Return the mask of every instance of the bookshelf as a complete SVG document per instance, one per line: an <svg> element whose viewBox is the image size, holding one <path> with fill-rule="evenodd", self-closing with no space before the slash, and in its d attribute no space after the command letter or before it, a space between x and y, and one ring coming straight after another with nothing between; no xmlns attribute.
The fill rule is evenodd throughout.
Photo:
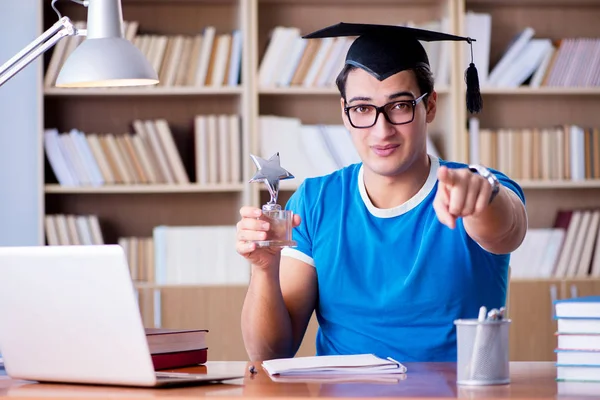
<svg viewBox="0 0 600 400"><path fill-rule="evenodd" d="M141 185L104 185L100 187L87 186L75 187L67 187L56 184L49 184L44 186L46 194L98 194L121 193L131 194L154 193L206 193L229 192L243 192L244 188L242 184L200 185L196 184L177 185L167 184Z"/></svg>
<svg viewBox="0 0 600 400"><path fill-rule="evenodd" d="M54 96L58 97L75 96L73 97L88 96L179 96L195 96L210 95L214 96L223 95L241 95L244 89L237 87L222 87L218 88L202 87L173 87L169 88L161 87L156 88L101 88L77 89L61 88L45 88L44 93L45 97L50 97Z"/></svg>
<svg viewBox="0 0 600 400"><path fill-rule="evenodd" d="M600 16L600 2L591 0L556 1L466 0L457 3L460 26L465 26L465 11L491 14L490 67L494 66L501 58L511 39L526 27L535 29L535 38L548 38L556 42L565 38L600 38L600 28L596 22ZM563 87L543 85L539 87L522 86L515 88L481 87L485 107L480 117L480 127L495 129L520 129L536 127L542 128L566 124L576 124L593 127L600 127L600 115L593 111L600 105L600 87ZM554 350L556 346L556 323L553 319L553 300L567 297L600 294L599 280L595 278L552 277L548 278L513 278L510 285L510 316L512 320L510 358L514 360L555 360ZM525 193L530 228L552 228L559 210L599 208L600 185L597 179L568 180L554 179L539 180L523 180L519 182ZM467 131L463 130L461 134L462 154L468 154L469 139ZM467 127L468 115L461 103L463 119L460 124Z"/></svg>
<svg viewBox="0 0 600 400"><path fill-rule="evenodd" d="M234 225L238 220L238 209L245 204L258 206L268 200L268 194L260 185L246 183L255 171L248 154L260 151L260 117L266 115L299 118L303 124L341 124L338 93L334 87L260 85L258 77L271 32L277 26L298 27L303 34L341 21L395 24L411 22L418 24L447 17L449 31L460 34L465 30L465 11L489 13L492 17L490 67L497 63L510 39L525 26L532 26L538 35L556 40L571 36L600 37L600 1L468 0L376 0L371 2L343 0L123 0L124 20L139 22L138 34L196 35L207 26L215 26L217 34L239 29L242 35L241 76L239 85L218 87L195 86L101 89L63 89L43 87L43 128L56 128L61 132L76 128L86 132L132 132L131 121L163 118L168 121L178 151L190 180L189 184L117 184L98 186L59 186L47 166L45 183L39 189L44 197L43 214L93 214L98 215L106 243L116 243L119 237L132 236L149 237L155 225ZM206 326L214 332L211 339L211 359L245 359L239 326L239 313L246 288L242 286L163 285L138 283L145 325L153 325L158 318L164 327L189 327ZM496 129L575 123L600 127L600 87L522 87L515 88L482 87L484 110L479 117L481 126ZM511 359L552 359L553 335L541 338L528 315L538 315L544 331L551 332L551 296L571 296L574 284L578 293L600 293L596 280L538 279L516 279L511 282L511 313L514 322L511 334ZM195 116L220 113L241 115L241 183L196 184L193 120ZM459 161L469 161L468 116L464 105L463 57L469 46L452 42L448 56L448 82L436 86L438 94L438 113L429 133L443 158ZM551 227L559 209L600 206L600 180L587 179L582 181L554 180L530 180L521 182L526 195L530 227L538 228ZM58 5L63 13L75 20L85 20L85 9L76 4L65 2ZM299 354L313 354L316 324L313 320ZM47 1L42 1L45 27L57 18ZM300 182L294 182L281 191L278 201L283 205ZM51 56L50 52L46 56L46 66Z"/></svg>

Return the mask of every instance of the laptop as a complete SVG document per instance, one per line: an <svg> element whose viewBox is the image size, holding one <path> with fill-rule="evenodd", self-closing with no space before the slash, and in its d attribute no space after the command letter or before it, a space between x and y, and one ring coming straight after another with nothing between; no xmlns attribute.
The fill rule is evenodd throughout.
<svg viewBox="0 0 600 400"><path fill-rule="evenodd" d="M119 245L99 245L95 246L66 246L0 247L0 346L7 374L14 379L48 382L153 387L220 382L245 376L243 370L238 374L211 373L209 366L207 374L157 372L154 369L125 254Z"/></svg>

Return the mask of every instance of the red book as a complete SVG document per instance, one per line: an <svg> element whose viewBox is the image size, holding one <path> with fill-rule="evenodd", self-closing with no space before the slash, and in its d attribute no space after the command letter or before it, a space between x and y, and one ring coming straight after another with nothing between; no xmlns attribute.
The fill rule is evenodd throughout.
<svg viewBox="0 0 600 400"><path fill-rule="evenodd" d="M160 329L153 328L146 328L146 335L155 370L177 368L207 363L207 349L206 338L207 330Z"/></svg>
<svg viewBox="0 0 600 400"><path fill-rule="evenodd" d="M164 353L152 354L152 360L155 370L178 368L202 364L206 363L207 359L207 349L185 351L172 353Z"/></svg>

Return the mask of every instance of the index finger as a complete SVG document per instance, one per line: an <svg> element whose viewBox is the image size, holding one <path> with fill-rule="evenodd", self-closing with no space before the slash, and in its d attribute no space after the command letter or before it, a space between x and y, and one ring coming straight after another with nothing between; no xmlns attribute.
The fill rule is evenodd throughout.
<svg viewBox="0 0 600 400"><path fill-rule="evenodd" d="M453 186L455 182L456 175L456 171L455 171L451 168L449 168L445 166L441 166L438 170L438 180L450 186Z"/></svg>
<svg viewBox="0 0 600 400"><path fill-rule="evenodd" d="M243 217L251 218L255 217L258 217L262 215L262 212L260 208L248 206L245 206L240 209L240 215Z"/></svg>

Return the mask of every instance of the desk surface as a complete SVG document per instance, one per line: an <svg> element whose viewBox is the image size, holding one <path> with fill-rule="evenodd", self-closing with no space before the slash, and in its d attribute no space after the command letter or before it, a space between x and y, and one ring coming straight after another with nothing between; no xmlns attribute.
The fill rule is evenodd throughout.
<svg viewBox="0 0 600 400"><path fill-rule="evenodd" d="M363 381L343 382L311 382L302 380L291 383L285 382L274 382L258 364L257 373L252 376L248 371L249 362L210 362L203 366L187 368L178 370L184 372L229 371L246 375L243 379L230 380L226 383L177 388L147 389L35 383L13 380L9 378L0 379L0 396L36 399L67 398L89 398L135 399L157 397L166 397L188 399L206 396L216 396L223 400L243 397L250 398L288 398L293 397L352 398L360 397L367 398L397 397L410 398L455 398L488 399L516 398L525 399L544 399L561 397L563 389L555 380L557 370L552 362L528 363L524 362L510 363L511 384L498 386L474 387L456 386L455 363L406 363L409 372L401 379L388 382L367 382ZM589 384L580 384L574 388L570 388L570 399L582 391L600 395L600 389Z"/></svg>

